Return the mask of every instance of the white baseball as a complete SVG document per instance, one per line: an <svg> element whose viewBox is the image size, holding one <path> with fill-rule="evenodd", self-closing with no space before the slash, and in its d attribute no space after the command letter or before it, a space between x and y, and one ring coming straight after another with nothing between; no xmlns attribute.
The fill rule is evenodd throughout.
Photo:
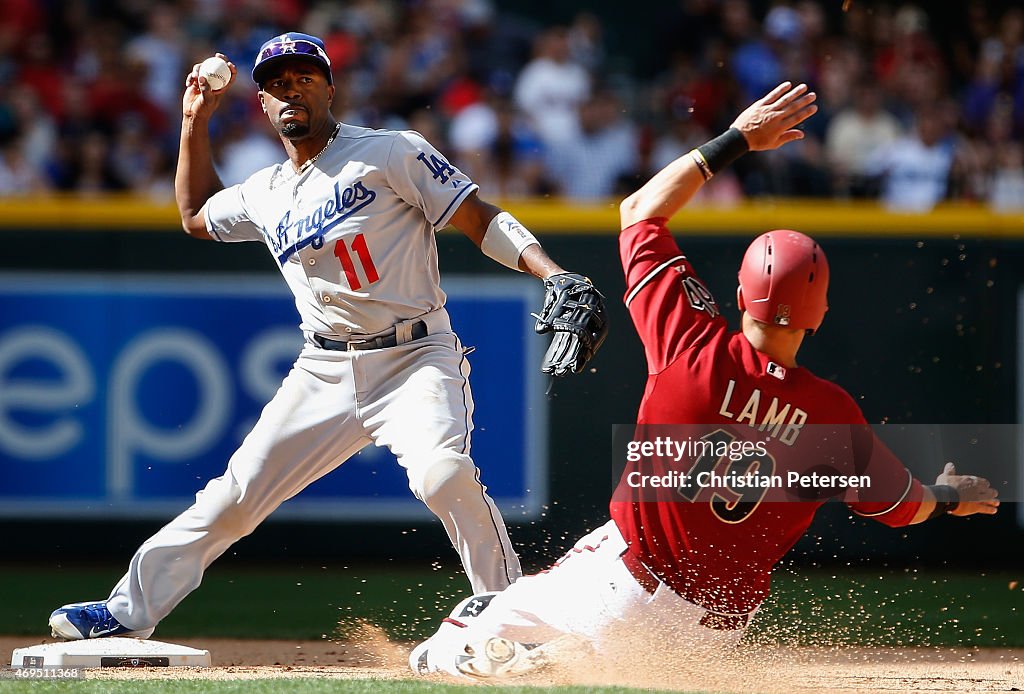
<svg viewBox="0 0 1024 694"><path fill-rule="evenodd" d="M231 78L231 74L230 69L226 61L219 57L214 56L208 58L201 63L199 69L199 74L205 78L208 84L213 91L218 91L222 89L227 85Z"/></svg>

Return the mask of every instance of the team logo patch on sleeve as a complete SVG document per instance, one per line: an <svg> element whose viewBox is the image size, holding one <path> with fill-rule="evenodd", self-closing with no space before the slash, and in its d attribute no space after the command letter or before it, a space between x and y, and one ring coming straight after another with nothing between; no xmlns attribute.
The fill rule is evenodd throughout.
<svg viewBox="0 0 1024 694"><path fill-rule="evenodd" d="M685 276L681 278L684 291L690 304L694 309L706 311L712 319L721 313L720 312L713 296L701 281L695 277L691 276Z"/></svg>
<svg viewBox="0 0 1024 694"><path fill-rule="evenodd" d="M433 178L443 184L447 184L451 178L456 175L456 169L443 158L435 154L429 155L429 160L425 153L421 152L416 159L423 163L431 173ZM460 182L453 181L452 186L457 188Z"/></svg>

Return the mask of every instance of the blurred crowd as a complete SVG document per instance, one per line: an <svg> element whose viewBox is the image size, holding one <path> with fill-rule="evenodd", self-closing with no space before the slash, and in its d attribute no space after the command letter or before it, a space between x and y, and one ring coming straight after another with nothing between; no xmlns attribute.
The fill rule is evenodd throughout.
<svg viewBox="0 0 1024 694"><path fill-rule="evenodd" d="M336 116L363 127L415 128L479 183L488 197L552 196L582 203L622 195L670 161L725 129L739 110L783 80L806 81L819 95L820 112L806 125L806 139L776 151L745 158L702 190L704 204L731 204L746 196L877 198L893 209L926 211L942 200L979 201L1001 210L1024 208L1024 8L1018 3L958 2L954 33L936 34L928 5L858 0L843 14L836 1L675 0L650 11L646 34L615 43L598 13L583 10L563 24L526 16L495 0L166 0L0 0L0 197L57 191L87 194L124 190L168 200L172 195L184 78L194 64L219 50L236 63L240 76L213 122L218 169L228 185L285 156L259 105L248 73L260 44L275 34L292 29L324 37L337 83ZM642 45L648 60L632 60L629 47Z"/></svg>

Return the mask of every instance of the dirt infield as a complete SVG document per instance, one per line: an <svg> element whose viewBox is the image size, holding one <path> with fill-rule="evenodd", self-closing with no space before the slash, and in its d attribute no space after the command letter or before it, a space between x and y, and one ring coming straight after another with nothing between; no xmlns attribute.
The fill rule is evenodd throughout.
<svg viewBox="0 0 1024 694"><path fill-rule="evenodd" d="M694 662L681 653L678 667L671 673L642 672L616 673L595 671L592 662L574 672L547 673L530 680L516 680L515 684L599 684L701 691L778 694L821 692L864 694L870 692L1003 692L1024 690L1024 650L912 649L814 648L759 647L716 662ZM175 640L182 644L210 650L213 662L212 668L129 669L115 668L88 671L89 678L126 679L248 679L309 677L343 679L404 679L409 676L406 664L407 644L391 644L378 633L368 632L351 641L255 641L216 639ZM25 637L0 637L0 652L7 666L12 649L52 641Z"/></svg>

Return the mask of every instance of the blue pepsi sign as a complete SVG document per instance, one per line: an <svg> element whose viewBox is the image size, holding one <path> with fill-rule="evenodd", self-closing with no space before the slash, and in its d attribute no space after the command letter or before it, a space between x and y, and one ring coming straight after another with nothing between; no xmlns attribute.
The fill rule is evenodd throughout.
<svg viewBox="0 0 1024 694"><path fill-rule="evenodd" d="M231 455L277 389L303 344L293 298L279 277L34 274L2 274L0 282L0 517L168 517L186 508L209 479L222 474ZM541 303L539 283L521 278L450 278L444 284L453 325L465 345L473 346L471 384L476 403L472 453L493 498L510 519L536 517L546 500L547 410L538 366L545 341L533 334L529 312ZM428 517L429 513L410 493L405 474L388 450L368 447L284 505L274 517L333 519L402 519Z"/></svg>

